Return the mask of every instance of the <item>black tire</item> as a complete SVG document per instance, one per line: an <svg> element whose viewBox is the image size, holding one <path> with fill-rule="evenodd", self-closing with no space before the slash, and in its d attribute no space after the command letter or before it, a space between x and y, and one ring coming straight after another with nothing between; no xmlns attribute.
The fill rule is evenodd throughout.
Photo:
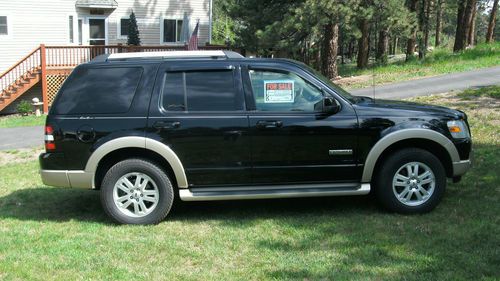
<svg viewBox="0 0 500 281"><path fill-rule="evenodd" d="M166 173L158 166L154 163L143 159L128 159L117 163L109 169L104 177L101 188L101 203L106 213L114 220L119 223L126 224L157 224L165 218L169 212L172 206L174 197L173 188L170 180ZM135 217L133 215L128 215L117 206L114 201L113 196L115 184L125 175L131 173L140 173L146 175L152 180L158 191L158 199L156 205L149 213L139 217Z"/></svg>
<svg viewBox="0 0 500 281"><path fill-rule="evenodd" d="M429 212L435 208L442 199L446 188L446 175L444 167L438 158L434 155L426 150L415 148L409 148L396 151L387 157L380 165L374 181L375 187L375 194L381 205L391 211L406 214L416 214ZM409 206L411 203L404 203L399 200L393 190L393 180L397 172L407 173L399 169L410 162L419 162L427 166L434 175L434 190L426 200L420 203L415 202L416 206ZM409 195L411 199L418 200L415 193L411 193L415 195ZM407 187L395 187L400 190ZM414 181L411 183L417 185ZM420 192L419 195L424 194ZM425 185L428 187L431 185Z"/></svg>

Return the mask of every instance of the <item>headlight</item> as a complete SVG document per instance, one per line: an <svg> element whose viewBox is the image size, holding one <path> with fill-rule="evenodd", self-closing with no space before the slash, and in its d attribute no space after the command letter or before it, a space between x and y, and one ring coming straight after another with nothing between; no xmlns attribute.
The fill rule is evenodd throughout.
<svg viewBox="0 0 500 281"><path fill-rule="evenodd" d="M454 120L452 121L448 121L447 124L449 131L451 134L453 138L461 139L462 138L466 138L470 137L470 134L468 129L467 126L464 121L460 120Z"/></svg>

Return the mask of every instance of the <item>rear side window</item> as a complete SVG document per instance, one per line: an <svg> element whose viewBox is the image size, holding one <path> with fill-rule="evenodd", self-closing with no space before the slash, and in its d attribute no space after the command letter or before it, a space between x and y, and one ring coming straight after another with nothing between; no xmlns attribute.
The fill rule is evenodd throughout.
<svg viewBox="0 0 500 281"><path fill-rule="evenodd" d="M105 68L77 68L62 88L53 110L55 114L90 114L123 113L128 111L130 107L143 71L141 67L109 67Z"/></svg>
<svg viewBox="0 0 500 281"><path fill-rule="evenodd" d="M170 111L241 111L244 107L243 97L236 87L234 79L234 74L232 70L219 70L215 71L166 72L165 77L163 90L162 103L163 109Z"/></svg>

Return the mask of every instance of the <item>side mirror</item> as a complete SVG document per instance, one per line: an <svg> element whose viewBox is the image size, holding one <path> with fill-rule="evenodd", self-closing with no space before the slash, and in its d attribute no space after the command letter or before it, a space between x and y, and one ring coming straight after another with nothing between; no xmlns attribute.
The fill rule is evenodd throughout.
<svg viewBox="0 0 500 281"><path fill-rule="evenodd" d="M331 97L325 97L323 100L323 113L331 114L335 114L339 112L341 108L339 103L338 102L338 101Z"/></svg>

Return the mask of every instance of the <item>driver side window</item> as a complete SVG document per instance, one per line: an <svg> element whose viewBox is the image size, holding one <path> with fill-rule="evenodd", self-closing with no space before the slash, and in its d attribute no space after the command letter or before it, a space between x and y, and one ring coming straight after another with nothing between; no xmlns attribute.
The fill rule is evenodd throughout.
<svg viewBox="0 0 500 281"><path fill-rule="evenodd" d="M313 112L321 110L323 96L320 90L294 73L288 72L273 71L267 70L249 70L249 74L257 111L286 111L309 112Z"/></svg>

